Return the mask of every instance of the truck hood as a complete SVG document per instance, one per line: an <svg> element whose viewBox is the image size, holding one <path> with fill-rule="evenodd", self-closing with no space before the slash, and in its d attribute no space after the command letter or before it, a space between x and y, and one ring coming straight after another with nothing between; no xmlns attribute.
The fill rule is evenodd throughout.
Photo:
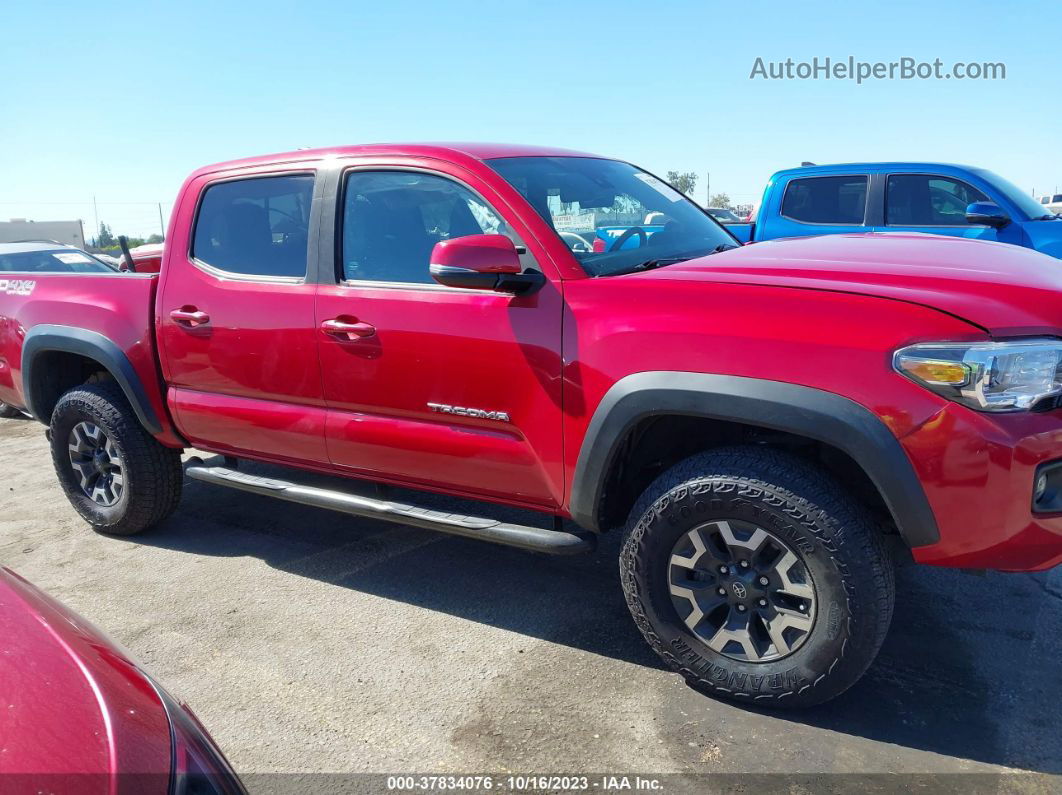
<svg viewBox="0 0 1062 795"><path fill-rule="evenodd" d="M772 240L638 274L634 278L745 283L780 287L848 292L919 304L962 318L997 336L1036 334L1062 334L1062 261L1032 250L1014 245L916 233L869 233Z"/></svg>

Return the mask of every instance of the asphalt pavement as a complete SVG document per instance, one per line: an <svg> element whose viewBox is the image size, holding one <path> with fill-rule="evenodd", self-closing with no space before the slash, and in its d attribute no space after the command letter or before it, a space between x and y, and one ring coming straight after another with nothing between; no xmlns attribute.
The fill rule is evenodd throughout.
<svg viewBox="0 0 1062 795"><path fill-rule="evenodd" d="M898 571L896 614L880 657L860 683L831 704L803 712L771 712L725 704L695 692L662 667L638 634L620 594L616 562L618 538L607 537L592 556L556 558L343 515L188 481L178 514L151 532L126 540L92 533L69 506L55 481L42 426L28 420L0 420L0 560L93 621L132 652L168 689L189 703L254 790L281 791L286 773L329 773L780 774L925 774L920 782L982 783L990 788L1039 792L1062 790L1062 571L1038 574L972 574L910 565ZM434 497L433 507L461 507L451 499ZM527 522L520 512L499 510L498 514Z"/></svg>

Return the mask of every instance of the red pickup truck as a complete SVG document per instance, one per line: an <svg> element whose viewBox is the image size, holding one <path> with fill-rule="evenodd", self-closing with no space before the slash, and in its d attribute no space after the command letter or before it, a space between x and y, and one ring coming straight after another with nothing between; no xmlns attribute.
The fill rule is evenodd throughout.
<svg viewBox="0 0 1062 795"><path fill-rule="evenodd" d="M76 509L100 532L126 535L143 531L176 509L184 477L293 501L551 553L585 552L600 531L624 527L620 577L633 617L646 639L667 663L705 691L733 699L794 706L822 702L851 686L873 660L891 619L896 558L953 567L1035 570L1062 563L1062 275L1055 259L1020 247L919 234L834 235L738 247L723 226L656 177L626 162L552 149L472 144L345 147L255 158L202 168L189 177L176 200L160 274L6 274L0 285L0 398L48 424L57 478ZM541 525L499 522L487 507L467 516L300 483L298 470L313 470L530 509L545 515ZM601 252L567 244L571 234L621 226L626 230ZM290 479L266 479L239 469L241 458L289 465ZM193 460L182 474L181 449L195 446L225 456L224 467Z"/></svg>

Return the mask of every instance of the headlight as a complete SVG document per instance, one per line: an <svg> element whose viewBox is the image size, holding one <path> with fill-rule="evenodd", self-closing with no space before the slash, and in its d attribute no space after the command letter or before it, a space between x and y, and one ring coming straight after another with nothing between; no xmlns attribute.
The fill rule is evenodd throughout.
<svg viewBox="0 0 1062 795"><path fill-rule="evenodd" d="M914 345L897 351L894 357L894 367L901 374L945 397L978 410L996 412L1054 409L1062 395L1062 339L1030 339L1003 342L955 343L931 343Z"/></svg>

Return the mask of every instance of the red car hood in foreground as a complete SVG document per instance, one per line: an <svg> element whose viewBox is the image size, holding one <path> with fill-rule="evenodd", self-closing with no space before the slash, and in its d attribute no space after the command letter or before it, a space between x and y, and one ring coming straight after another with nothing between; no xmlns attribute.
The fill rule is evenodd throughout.
<svg viewBox="0 0 1062 795"><path fill-rule="evenodd" d="M153 685L139 669L96 628L8 569L0 569L0 787L3 791L102 793L141 792L168 792L171 768L171 735L166 710Z"/></svg>
<svg viewBox="0 0 1062 795"><path fill-rule="evenodd" d="M1055 333L1062 328L1062 261L1020 246L933 235L893 233L875 233L784 239L764 242L639 274L634 278L731 282L837 291L870 295L920 304L963 318L998 336Z"/></svg>

